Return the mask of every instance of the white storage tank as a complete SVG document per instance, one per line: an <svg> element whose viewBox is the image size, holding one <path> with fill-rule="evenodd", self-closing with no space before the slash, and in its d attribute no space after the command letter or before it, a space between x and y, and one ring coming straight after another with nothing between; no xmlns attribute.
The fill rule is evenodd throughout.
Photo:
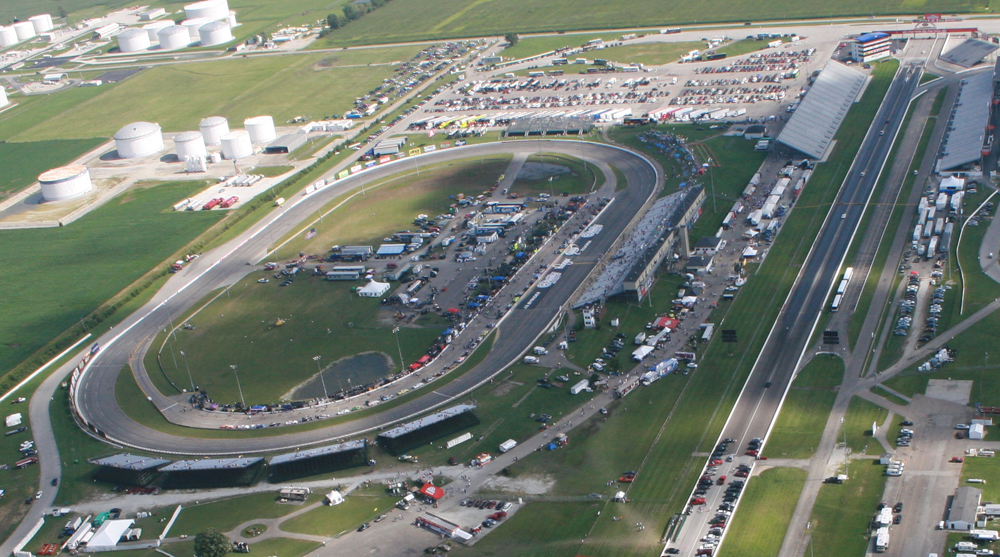
<svg viewBox="0 0 1000 557"><path fill-rule="evenodd" d="M6 106L9 102L4 86L0 83L0 107Z"/></svg>
<svg viewBox="0 0 1000 557"><path fill-rule="evenodd" d="M150 47L150 42L148 32L142 29L136 28L130 28L123 32L118 37L119 50L123 53L138 52L146 50Z"/></svg>
<svg viewBox="0 0 1000 557"><path fill-rule="evenodd" d="M53 20L50 14L41 14L29 17L28 21L32 23L35 31L38 34L44 33L53 30L54 28Z"/></svg>
<svg viewBox="0 0 1000 557"><path fill-rule="evenodd" d="M146 31L149 37L150 43L158 43L159 41L158 32L162 29L175 25L172 21L164 20L150 23L141 28Z"/></svg>
<svg viewBox="0 0 1000 557"><path fill-rule="evenodd" d="M186 160L186 157L207 157L207 151L204 139L201 133L196 131L189 131L180 133L174 137L174 142L178 159L182 161Z"/></svg>
<svg viewBox="0 0 1000 557"><path fill-rule="evenodd" d="M272 116L258 116L249 118L244 121L244 126L250 137L253 144L261 144L268 143L276 139L276 133Z"/></svg>
<svg viewBox="0 0 1000 557"><path fill-rule="evenodd" d="M173 50L186 47L191 43L191 39L189 31L184 27L176 25L172 25L162 28L157 32L160 48L164 50Z"/></svg>
<svg viewBox="0 0 1000 557"><path fill-rule="evenodd" d="M226 20L229 25L231 29L236 27L238 25L236 17L236 13L234 11L230 11L228 16Z"/></svg>
<svg viewBox="0 0 1000 557"><path fill-rule="evenodd" d="M42 196L45 201L51 202L67 200L82 196L93 189L88 169L82 165L70 165L47 171L39 176L38 180L41 187Z"/></svg>
<svg viewBox="0 0 1000 557"><path fill-rule="evenodd" d="M208 23L212 22L212 20L208 18L196 18L182 21L180 25L188 30L192 42L200 40L199 29Z"/></svg>
<svg viewBox="0 0 1000 557"><path fill-rule="evenodd" d="M161 128L158 124L146 122L137 122L125 126L116 133L114 137L119 157L125 159L146 157L162 151L164 146Z"/></svg>
<svg viewBox="0 0 1000 557"><path fill-rule="evenodd" d="M222 154L225 159L232 160L248 157L254 154L250 135L245 131L237 130L223 136L221 140L222 144Z"/></svg>
<svg viewBox="0 0 1000 557"><path fill-rule="evenodd" d="M218 116L204 118L200 123L199 128L205 144L215 146L221 145L222 137L230 133L228 122L225 118Z"/></svg>
<svg viewBox="0 0 1000 557"><path fill-rule="evenodd" d="M27 40L36 36L36 33L33 24L29 21L21 21L23 22L14 23L13 26L14 30L19 41Z"/></svg>
<svg viewBox="0 0 1000 557"><path fill-rule="evenodd" d="M0 48L6 48L14 45L18 42L18 38L16 32L13 27L6 26L4 27L0 27Z"/></svg>
<svg viewBox="0 0 1000 557"><path fill-rule="evenodd" d="M228 23L224 21L215 21L203 25L199 30L200 40L202 46L214 46L223 44L233 40L234 38Z"/></svg>
<svg viewBox="0 0 1000 557"><path fill-rule="evenodd" d="M185 15L187 19L206 18L210 20L221 20L226 19L229 14L229 7L226 0L206 0L184 6Z"/></svg>

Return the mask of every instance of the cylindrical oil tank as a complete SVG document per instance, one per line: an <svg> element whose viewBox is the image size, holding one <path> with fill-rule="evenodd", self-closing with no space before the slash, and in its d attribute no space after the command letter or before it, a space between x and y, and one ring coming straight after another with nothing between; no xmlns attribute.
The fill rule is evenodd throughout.
<svg viewBox="0 0 1000 557"><path fill-rule="evenodd" d="M207 18L211 20L221 20L226 18L229 13L229 8L226 0L206 0L184 6L185 14L188 19L203 18Z"/></svg>
<svg viewBox="0 0 1000 557"><path fill-rule="evenodd" d="M200 40L199 28L212 21L212 20L208 18L196 18L182 21L180 25L188 30L192 42Z"/></svg>
<svg viewBox="0 0 1000 557"><path fill-rule="evenodd" d="M0 107L6 106L9 102L4 86L0 83Z"/></svg>
<svg viewBox="0 0 1000 557"><path fill-rule="evenodd" d="M164 146L161 128L158 124L146 122L137 122L124 126L114 137L119 157L125 159L146 157L162 151Z"/></svg>
<svg viewBox="0 0 1000 557"><path fill-rule="evenodd" d="M28 21L30 21L33 25L35 32L39 34L53 30L54 28L53 20L50 14L41 14L29 17Z"/></svg>
<svg viewBox="0 0 1000 557"><path fill-rule="evenodd" d="M191 39L189 31L184 27L176 25L172 25L160 29L157 33L161 50L172 50L186 47L190 45Z"/></svg>
<svg viewBox="0 0 1000 557"><path fill-rule="evenodd" d="M121 33L118 37L119 48L122 53L126 53L144 51L150 47L149 35L146 30L135 28L130 28Z"/></svg>
<svg viewBox="0 0 1000 557"><path fill-rule="evenodd" d="M203 137L201 133L196 131L189 131L180 133L174 137L174 142L178 159L182 161L189 156L194 156L207 157L207 151Z"/></svg>
<svg viewBox="0 0 1000 557"><path fill-rule="evenodd" d="M214 46L223 44L233 40L234 38L228 23L224 21L215 21L203 25L199 30L200 40L202 46Z"/></svg>
<svg viewBox="0 0 1000 557"><path fill-rule="evenodd" d="M222 152L224 159L233 160L250 156L254 153L250 136L246 131L237 130L223 136L221 140L222 144Z"/></svg>
<svg viewBox="0 0 1000 557"><path fill-rule="evenodd" d="M252 143L259 144L269 143L276 138L276 133L272 116L258 116L249 118L244 121L244 126L250 137Z"/></svg>
<svg viewBox="0 0 1000 557"><path fill-rule="evenodd" d="M142 29L146 31L149 37L150 43L158 43L159 41L158 33L162 28L170 27L174 25L172 21L165 20L163 21L157 21L143 26Z"/></svg>
<svg viewBox="0 0 1000 557"><path fill-rule="evenodd" d="M0 27L0 48L6 48L15 45L19 40L13 27L9 26Z"/></svg>
<svg viewBox="0 0 1000 557"><path fill-rule="evenodd" d="M53 169L41 174L38 179L41 187L43 199L48 202L61 201L75 198L85 194L93 189L93 187L88 169L82 165L70 165Z"/></svg>
<svg viewBox="0 0 1000 557"><path fill-rule="evenodd" d="M14 23L13 26L14 30L19 41L27 40L36 36L36 33L33 24L29 21L21 21L23 22Z"/></svg>
<svg viewBox="0 0 1000 557"><path fill-rule="evenodd" d="M205 144L215 146L221 145L222 137L230 133L228 122L225 118L218 116L204 118L199 124L199 128L204 140Z"/></svg>

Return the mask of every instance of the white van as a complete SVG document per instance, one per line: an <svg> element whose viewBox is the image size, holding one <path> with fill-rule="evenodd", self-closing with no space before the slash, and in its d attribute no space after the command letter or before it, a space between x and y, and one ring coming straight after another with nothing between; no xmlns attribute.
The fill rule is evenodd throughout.
<svg viewBox="0 0 1000 557"><path fill-rule="evenodd" d="M524 359L524 363L529 364L536 364L540 361L537 357L531 356L525 356Z"/></svg>
<svg viewBox="0 0 1000 557"><path fill-rule="evenodd" d="M547 355L549 351L545 348L541 346L537 346L533 348L533 352L537 355Z"/></svg>

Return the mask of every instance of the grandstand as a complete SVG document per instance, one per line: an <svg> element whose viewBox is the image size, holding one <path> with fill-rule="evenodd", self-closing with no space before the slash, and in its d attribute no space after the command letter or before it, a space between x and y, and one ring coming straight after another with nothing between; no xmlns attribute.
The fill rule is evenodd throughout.
<svg viewBox="0 0 1000 557"><path fill-rule="evenodd" d="M279 482L366 465L368 461L368 448L366 439L358 440L275 456L269 463L269 479L274 482Z"/></svg>
<svg viewBox="0 0 1000 557"><path fill-rule="evenodd" d="M628 291L636 292L641 299L652 283L653 275L667 254L674 249L679 238L678 229L690 227L695 221L705 198L704 189L700 186L693 186L657 200L646 213L617 252L583 293L573 306L578 308L603 300L611 296Z"/></svg>
<svg viewBox="0 0 1000 557"><path fill-rule="evenodd" d="M231 487L243 487L252 485L260 479L266 465L264 458L260 457L242 457L238 458L191 460L178 461L163 467L159 470L164 476L163 484L164 488L177 489Z"/></svg>
<svg viewBox="0 0 1000 557"><path fill-rule="evenodd" d="M158 469L172 462L169 460L125 453L89 460L90 463L99 466L95 476L97 480L123 486L142 487L148 486L156 480L159 474Z"/></svg>
<svg viewBox="0 0 1000 557"><path fill-rule="evenodd" d="M581 116L567 116L557 115L553 116L543 115L527 116L513 120L504 133L509 137L568 135L577 135L588 132L594 127L593 118L588 118Z"/></svg>
<svg viewBox="0 0 1000 557"><path fill-rule="evenodd" d="M479 420L473 412L477 406L470 404L461 404L378 434L378 438L389 453L395 455L401 454L418 446L423 445L445 436L478 424Z"/></svg>

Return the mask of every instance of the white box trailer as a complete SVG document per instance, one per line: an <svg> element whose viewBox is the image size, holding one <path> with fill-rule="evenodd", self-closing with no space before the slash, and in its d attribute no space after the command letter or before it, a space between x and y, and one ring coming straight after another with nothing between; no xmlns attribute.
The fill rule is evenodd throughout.
<svg viewBox="0 0 1000 557"><path fill-rule="evenodd" d="M734 212L730 211L722 221L722 228L728 230L731 226L735 216Z"/></svg>
<svg viewBox="0 0 1000 557"><path fill-rule="evenodd" d="M713 120L718 120L723 119L729 116L729 109L724 108L714 110L708 114L708 117Z"/></svg>
<svg viewBox="0 0 1000 557"><path fill-rule="evenodd" d="M643 345L645 342L647 336L645 332L640 332L640 333L636 335L634 341L636 345Z"/></svg>
<svg viewBox="0 0 1000 557"><path fill-rule="evenodd" d="M499 445L499 450L501 453L505 453L510 450L517 446L517 442L512 439L508 439Z"/></svg>
<svg viewBox="0 0 1000 557"><path fill-rule="evenodd" d="M778 205L769 199L764 205L761 211L761 216L765 219L771 219L774 215Z"/></svg>
<svg viewBox="0 0 1000 557"><path fill-rule="evenodd" d="M754 211L749 215L748 220L751 226L759 226L761 218L763 217L763 211L759 209Z"/></svg>
<svg viewBox="0 0 1000 557"><path fill-rule="evenodd" d="M923 227L921 224L917 224L914 229L912 237L912 241L916 242L919 241L923 232Z"/></svg>
<svg viewBox="0 0 1000 557"><path fill-rule="evenodd" d="M586 380L582 380L569 389L570 394L575 395L581 393L589 388L589 380L584 379Z"/></svg>
<svg viewBox="0 0 1000 557"><path fill-rule="evenodd" d="M944 230L945 219L943 217L939 217L935 219L934 228L934 234L938 235L942 233Z"/></svg>
<svg viewBox="0 0 1000 557"><path fill-rule="evenodd" d="M935 207L937 211L944 211L948 204L948 194L944 192L940 192L937 197L935 203Z"/></svg>
<svg viewBox="0 0 1000 557"><path fill-rule="evenodd" d="M928 244L926 255L927 259L931 259L936 255L939 242L939 236L932 236Z"/></svg>

